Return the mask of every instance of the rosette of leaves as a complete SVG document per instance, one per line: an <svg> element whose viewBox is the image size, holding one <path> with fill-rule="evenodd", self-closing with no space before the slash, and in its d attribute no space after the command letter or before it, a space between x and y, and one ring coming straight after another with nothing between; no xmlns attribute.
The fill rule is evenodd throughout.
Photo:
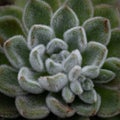
<svg viewBox="0 0 120 120"><path fill-rule="evenodd" d="M118 27L120 18L115 13L118 11L107 11L111 17L110 21L107 17L98 15L97 14L99 10L94 9L91 0L68 0L62 5L60 5L60 1L54 0L51 1L47 0L28 0L23 11L19 8L15 6L0 7L0 80L0 117L7 118L15 118L19 116L29 119L42 119L47 117L51 113L58 117L56 119L86 120L90 120L91 116L96 116L106 119L112 118L114 120L114 117L120 113L120 58L120 30Z"/></svg>

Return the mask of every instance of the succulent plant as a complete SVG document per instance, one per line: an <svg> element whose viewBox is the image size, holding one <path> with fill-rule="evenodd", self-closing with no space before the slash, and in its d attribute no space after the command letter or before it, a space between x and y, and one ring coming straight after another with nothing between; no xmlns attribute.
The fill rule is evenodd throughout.
<svg viewBox="0 0 120 120"><path fill-rule="evenodd" d="M117 119L120 112L120 35L120 30L118 27L120 23L120 18L117 9L113 9L112 6L105 4L94 6L93 5L91 0L67 0L61 4L59 0L28 0L23 11L20 7L13 6L0 7L0 117L5 118L16 118L20 116L27 119L44 119L51 113L56 116L55 119L88 120L92 117L97 116L101 119L108 119L112 120Z"/></svg>

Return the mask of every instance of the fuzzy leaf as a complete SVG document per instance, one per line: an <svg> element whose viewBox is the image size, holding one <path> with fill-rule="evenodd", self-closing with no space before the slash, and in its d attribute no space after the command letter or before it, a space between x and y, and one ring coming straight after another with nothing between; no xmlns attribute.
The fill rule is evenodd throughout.
<svg viewBox="0 0 120 120"><path fill-rule="evenodd" d="M50 54L50 55L54 53L58 53L63 50L67 50L68 48L68 46L63 40L56 38L52 40L48 43L48 44L46 49L48 54Z"/></svg>
<svg viewBox="0 0 120 120"><path fill-rule="evenodd" d="M86 77L85 76L81 74L79 77L79 79L78 79L80 83L84 82L86 79Z"/></svg>
<svg viewBox="0 0 120 120"><path fill-rule="evenodd" d="M82 82L81 83L82 88L86 91L92 90L94 86L94 85L92 81L92 80L87 78L87 79Z"/></svg>
<svg viewBox="0 0 120 120"><path fill-rule="evenodd" d="M80 50L75 49L77 50L72 51L72 52L63 62L63 67L65 72L69 72L74 66L79 65L80 66L82 61L82 57L79 51Z"/></svg>
<svg viewBox="0 0 120 120"><path fill-rule="evenodd" d="M19 19L21 22L22 18L22 9L18 7L12 5L10 6L3 6L5 7L1 6L0 9L0 17L7 16L12 16Z"/></svg>
<svg viewBox="0 0 120 120"><path fill-rule="evenodd" d="M67 0L66 4L68 5L74 10L78 17L81 24L87 19L93 17L94 10L93 7L91 0Z"/></svg>
<svg viewBox="0 0 120 120"><path fill-rule="evenodd" d="M47 96L46 101L47 105L51 112L55 114L56 115L61 118L70 117L74 115L75 111L63 102L62 101L60 97L61 96L59 96L55 94L51 94Z"/></svg>
<svg viewBox="0 0 120 120"><path fill-rule="evenodd" d="M11 38L5 42L4 47L5 53L8 59L13 66L18 69L22 67L23 66L29 66L29 60L28 62L29 55L29 51L27 47L27 45L25 39L21 36L15 36Z"/></svg>
<svg viewBox="0 0 120 120"><path fill-rule="evenodd" d="M55 37L53 30L49 27L44 25L33 25L30 30L28 36L28 45L30 49L31 47L31 49L36 46L40 44L42 44L46 45L49 41Z"/></svg>
<svg viewBox="0 0 120 120"><path fill-rule="evenodd" d="M9 66L5 65L1 65L0 68L0 92L1 92L8 96L13 97L14 97L18 95L24 94L23 90L21 89L18 83L17 78L17 74L18 74L15 69L14 69Z"/></svg>
<svg viewBox="0 0 120 120"><path fill-rule="evenodd" d="M119 53L120 49L120 29L118 28L114 29L113 28L111 36L111 40L108 46L109 54L108 52L108 57L116 57L120 58L120 51Z"/></svg>
<svg viewBox="0 0 120 120"><path fill-rule="evenodd" d="M113 89L119 90L120 88L120 59L112 57L110 58L108 58L105 63L103 67L103 68L108 69L116 73L116 77L110 82L106 84L105 84L108 88Z"/></svg>
<svg viewBox="0 0 120 120"><path fill-rule="evenodd" d="M51 27L54 29L55 33L58 38L62 38L63 37L63 33L67 30L73 27L75 27L79 25L79 21L76 15L73 11L72 9L65 5L66 6L63 6L56 11L53 16L51 20Z"/></svg>
<svg viewBox="0 0 120 120"><path fill-rule="evenodd" d="M86 103L91 104L95 103L97 100L97 94L95 90L93 89L89 91L84 91L83 93L79 95L79 97L82 101Z"/></svg>
<svg viewBox="0 0 120 120"><path fill-rule="evenodd" d="M22 29L21 24L18 20L18 19L15 18L11 16L4 16L6 17L1 17L0 20L0 46L3 46L4 42L11 37L15 35L24 35L24 33Z"/></svg>
<svg viewBox="0 0 120 120"><path fill-rule="evenodd" d="M17 97L15 102L16 104L17 109L21 115L22 116L25 118L30 119L41 119L45 117L49 114L49 111L45 103L45 99L44 95L36 95L38 96L34 95L28 95L24 96L19 96Z"/></svg>
<svg viewBox="0 0 120 120"><path fill-rule="evenodd" d="M99 76L95 79L94 78L94 82L99 83L107 83L114 79L116 77L115 73L109 70L103 69L101 69L100 72Z"/></svg>
<svg viewBox="0 0 120 120"><path fill-rule="evenodd" d="M75 97L75 96L71 90L68 86L67 86L63 88L62 92L62 96L65 102L68 103L72 103L74 101Z"/></svg>
<svg viewBox="0 0 120 120"><path fill-rule="evenodd" d="M62 65L59 63L54 62L53 60L48 58L45 63L47 71L49 74L53 75L63 71Z"/></svg>
<svg viewBox="0 0 120 120"><path fill-rule="evenodd" d="M95 66L90 65L92 66L86 66L82 68L82 74L87 77L92 79L96 78L99 74L99 67Z"/></svg>
<svg viewBox="0 0 120 120"><path fill-rule="evenodd" d="M14 99L6 96L0 93L0 117L7 118L12 118L10 119L17 118L19 115L19 113L18 113L14 103Z"/></svg>
<svg viewBox="0 0 120 120"><path fill-rule="evenodd" d="M24 10L23 17L23 21L25 26L27 30L30 29L32 25L37 24L43 24L48 25L50 24L50 20L52 15L52 11L50 6L45 2L41 0L29 0L26 5ZM36 14L37 12L37 16Z"/></svg>
<svg viewBox="0 0 120 120"><path fill-rule="evenodd" d="M101 100L101 106L99 110L97 115L104 118L105 117L112 117L118 114L119 114L120 110L120 92L118 91L108 89L104 88L97 87L96 89L99 94L100 94L102 102Z"/></svg>
<svg viewBox="0 0 120 120"><path fill-rule="evenodd" d="M78 80L81 74L81 67L80 66L76 66L74 67L70 70L70 71L68 75L68 77L71 82L74 81Z"/></svg>
<svg viewBox="0 0 120 120"><path fill-rule="evenodd" d="M106 4L102 4L100 5L95 6L95 9L94 16L100 16L108 18L110 21L112 29L113 28L118 27L120 24L120 20L119 13L118 9L115 9L112 4L111 6Z"/></svg>
<svg viewBox="0 0 120 120"><path fill-rule="evenodd" d="M40 86L41 86L45 89L52 92L58 92L59 91L67 84L68 80L66 75L62 73L57 73L59 74L56 74L52 76L47 76L41 77L39 78L39 82Z"/></svg>
<svg viewBox="0 0 120 120"><path fill-rule="evenodd" d="M67 42L67 43L69 47L69 49L70 51L75 49L79 49L80 51L84 51L85 48L87 43L87 40L84 28L80 27L75 27L70 29L64 33L64 41Z"/></svg>
<svg viewBox="0 0 120 120"><path fill-rule="evenodd" d="M45 46L43 45L39 45L37 46L31 50L29 57L29 60L32 67L35 71L39 72L43 72L44 70L44 65L43 60L45 56Z"/></svg>
<svg viewBox="0 0 120 120"><path fill-rule="evenodd" d="M60 53L56 54L52 54L51 57L52 60L58 63L62 63L70 54L67 50L62 50Z"/></svg>
<svg viewBox="0 0 120 120"><path fill-rule="evenodd" d="M119 1L120 0L92 0L92 2L96 5L104 3L105 4L109 4L113 5Z"/></svg>
<svg viewBox="0 0 120 120"><path fill-rule="evenodd" d="M59 8L60 2L59 0L43 0L46 2L51 6L53 11L55 11Z"/></svg>
<svg viewBox="0 0 120 120"><path fill-rule="evenodd" d="M103 45L99 43L95 42L89 42L84 52L83 53L82 58L83 56L83 66L89 65L93 65L101 67L103 64L107 56L108 51L106 47Z"/></svg>
<svg viewBox="0 0 120 120"><path fill-rule="evenodd" d="M79 95L83 93L83 90L81 85L79 81L75 81L71 83L70 86L70 87L72 91L75 95Z"/></svg>
<svg viewBox="0 0 120 120"><path fill-rule="evenodd" d="M85 116L87 117L96 115L96 114L98 111L100 107L101 101L101 99L99 95L97 95L97 101L95 103L91 104L87 104L83 102L80 102L80 99L77 99L73 102L72 107L74 108L78 115Z"/></svg>
<svg viewBox="0 0 120 120"><path fill-rule="evenodd" d="M107 18L99 17L94 17L90 19L89 19L84 22L83 26L86 32L88 42L89 41L94 41L99 42L105 45L107 45L109 43L111 35L111 26L109 20Z"/></svg>
<svg viewBox="0 0 120 120"><path fill-rule="evenodd" d="M30 93L37 94L38 94L43 92L43 90L39 83L38 82L38 73L36 73L32 71L28 68L24 67L22 67L19 72L18 75L18 81L22 89Z"/></svg>

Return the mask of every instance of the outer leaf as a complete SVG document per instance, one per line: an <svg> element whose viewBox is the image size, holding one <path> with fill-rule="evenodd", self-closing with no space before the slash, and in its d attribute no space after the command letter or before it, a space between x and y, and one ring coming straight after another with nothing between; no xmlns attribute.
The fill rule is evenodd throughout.
<svg viewBox="0 0 120 120"><path fill-rule="evenodd" d="M84 116L89 117L87 116L92 116L96 115L96 114L98 111L100 107L101 101L101 99L99 95L97 97L97 102L93 103L95 104L90 104L84 103L81 101L79 100L81 99L77 99L73 102L72 107L74 108L78 115Z"/></svg>
<svg viewBox="0 0 120 120"><path fill-rule="evenodd" d="M108 118L99 118L99 120L119 120L120 119L120 115L116 116Z"/></svg>
<svg viewBox="0 0 120 120"><path fill-rule="evenodd" d="M87 43L87 40L84 28L80 27L75 27L70 29L64 33L64 41L67 42L67 43L69 47L69 49L70 51L75 49L79 49L80 51L84 51L85 48Z"/></svg>
<svg viewBox="0 0 120 120"><path fill-rule="evenodd" d="M50 20L52 15L52 11L50 6L45 2L41 0L29 0L26 5L24 10L23 19L24 25L25 25L27 30L31 28L32 25L37 24L43 24L48 25L50 24ZM37 16L36 14L37 12Z"/></svg>
<svg viewBox="0 0 120 120"><path fill-rule="evenodd" d="M24 96L19 96L17 97L15 102L16 104L17 109L22 116L28 119L41 119L45 117L49 114L49 111L45 103L45 97L42 95L36 95L38 96L34 95L28 95Z"/></svg>
<svg viewBox="0 0 120 120"><path fill-rule="evenodd" d="M27 47L27 45L25 39L21 36L15 36L11 38L5 42L4 47L5 53L7 57L10 62L14 67L19 69L20 68L23 66L29 66L29 60L28 62L29 55L29 51Z"/></svg>
<svg viewBox="0 0 120 120"><path fill-rule="evenodd" d="M55 35L53 31L50 27L43 25L33 25L30 30L28 36L28 45L30 49L31 47L31 49L36 46L40 44L42 44L46 45L49 41L55 37Z"/></svg>
<svg viewBox="0 0 120 120"><path fill-rule="evenodd" d="M15 18L11 16L4 16L6 17L1 17L0 20L0 46L3 46L4 42L9 38L15 35L24 35L24 33L21 26L20 22Z"/></svg>
<svg viewBox="0 0 120 120"><path fill-rule="evenodd" d="M83 56L83 66L89 65L93 65L101 67L103 64L107 56L108 51L106 47L103 45L99 43L95 42L89 42L84 52L83 53L82 58Z"/></svg>
<svg viewBox="0 0 120 120"><path fill-rule="evenodd" d="M108 69L116 73L116 75L115 79L114 79L110 82L108 84L104 84L111 89L114 89L119 90L120 88L120 59L112 57L110 58L108 58L105 63L103 67L103 68Z"/></svg>
<svg viewBox="0 0 120 120"><path fill-rule="evenodd" d="M61 118L70 117L74 115L75 111L67 105L61 100L60 96L59 96L55 94L51 94L47 96L46 101L47 105L52 112L56 115Z"/></svg>
<svg viewBox="0 0 120 120"><path fill-rule="evenodd" d="M105 4L109 4L113 5L119 1L120 0L92 0L92 2L96 5L104 3Z"/></svg>
<svg viewBox="0 0 120 120"><path fill-rule="evenodd" d="M118 27L120 24L120 20L119 13L118 9L115 9L112 5L110 6L111 5L102 4L101 5L95 6L95 11L94 16L100 16L108 18L110 21L112 29L113 28Z"/></svg>
<svg viewBox="0 0 120 120"><path fill-rule="evenodd" d="M107 83L111 81L112 79L113 81L116 76L115 73L109 70L103 69L101 69L100 72L99 76L95 79L94 78L94 82L99 83Z"/></svg>
<svg viewBox="0 0 120 120"><path fill-rule="evenodd" d="M109 20L107 18L99 17L94 17L90 19L89 19L84 22L83 26L86 32L88 42L89 41L94 41L99 42L105 45L107 45L109 43L111 35L111 26Z"/></svg>
<svg viewBox="0 0 120 120"><path fill-rule="evenodd" d="M7 118L11 118L11 119L15 118L19 116L19 113L18 113L14 103L14 99L12 98L10 98L0 93L0 117Z"/></svg>
<svg viewBox="0 0 120 120"><path fill-rule="evenodd" d="M93 17L94 9L93 11L93 6L91 0L67 0L66 3L68 5L74 10L78 17L81 24L87 19L91 17Z"/></svg>
<svg viewBox="0 0 120 120"><path fill-rule="evenodd" d="M97 88L99 87L96 88L98 93L100 94L102 102L101 101L101 106L98 113L98 116L103 117L112 117L120 113L120 92L119 91L111 90L104 88L99 88L101 87Z"/></svg>
<svg viewBox="0 0 120 120"><path fill-rule="evenodd" d="M99 74L99 67L90 65L91 66L86 66L82 68L82 74L86 77L93 79L97 77Z"/></svg>
<svg viewBox="0 0 120 120"><path fill-rule="evenodd" d="M120 29L118 28L114 29L113 28L111 36L111 40L108 46L109 53L108 54L109 57L116 57L120 58L120 51L119 53L120 49Z"/></svg>
<svg viewBox="0 0 120 120"><path fill-rule="evenodd" d="M72 9L65 5L66 6L63 6L56 11L53 16L51 20L51 27L54 29L55 33L58 38L62 38L63 37L63 33L67 30L73 27L75 27L79 25L79 21L76 15L73 11Z"/></svg>
<svg viewBox="0 0 120 120"><path fill-rule="evenodd" d="M18 83L17 78L17 72L12 68L6 65L1 65L0 68L0 92L4 93L5 95L14 97L18 95L24 94L23 90L21 89Z"/></svg>
<svg viewBox="0 0 120 120"><path fill-rule="evenodd" d="M0 10L0 17L5 16L12 16L19 19L21 22L22 18L22 9L18 7L12 5L10 6L6 6L2 7L1 5Z"/></svg>
<svg viewBox="0 0 120 120"><path fill-rule="evenodd" d="M43 91L43 89L38 82L38 73L36 73L32 71L28 68L24 67L22 67L19 72L18 75L18 81L22 89L30 93L37 94L44 92Z"/></svg>
<svg viewBox="0 0 120 120"><path fill-rule="evenodd" d="M46 2L52 7L53 11L55 11L59 8L60 4L60 0L43 0Z"/></svg>

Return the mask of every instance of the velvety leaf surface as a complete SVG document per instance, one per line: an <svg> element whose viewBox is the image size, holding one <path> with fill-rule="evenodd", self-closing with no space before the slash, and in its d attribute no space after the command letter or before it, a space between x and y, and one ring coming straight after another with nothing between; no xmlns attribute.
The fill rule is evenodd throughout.
<svg viewBox="0 0 120 120"><path fill-rule="evenodd" d="M2 46L5 41L9 38L15 35L24 35L24 33L21 26L20 22L15 18L11 16L4 16L6 17L1 17L0 20L0 45Z"/></svg>
<svg viewBox="0 0 120 120"><path fill-rule="evenodd" d="M18 83L17 78L17 72L15 71L16 70L6 65L1 65L0 68L0 92L4 93L5 95L14 97L21 94L24 94L23 90L21 89Z"/></svg>
<svg viewBox="0 0 120 120"><path fill-rule="evenodd" d="M96 89L99 94L100 94L101 98L101 106L99 110L97 115L100 117L112 117L118 114L119 114L120 110L120 92L118 91L107 89L102 87L102 88L97 86Z"/></svg>
<svg viewBox="0 0 120 120"><path fill-rule="evenodd" d="M45 54L45 46L41 44L37 46L31 50L29 57L29 59L31 66L33 69L34 70L38 72L44 72L44 66L43 62Z"/></svg>
<svg viewBox="0 0 120 120"><path fill-rule="evenodd" d="M64 41L67 42L67 43L69 47L68 49L71 51L71 50L78 49L82 52L82 50L83 52L85 48L87 43L87 40L85 31L83 27L75 27L70 29L64 33Z"/></svg>
<svg viewBox="0 0 120 120"><path fill-rule="evenodd" d="M54 31L49 27L44 25L33 25L30 30L28 36L28 44L29 48L32 48L40 44L42 44L46 45L49 41L55 37Z"/></svg>
<svg viewBox="0 0 120 120"><path fill-rule="evenodd" d="M118 28L114 29L112 31L110 43L108 44L108 48L109 52L108 53L108 57L116 57L120 58L120 29Z"/></svg>
<svg viewBox="0 0 120 120"><path fill-rule="evenodd" d="M13 66L18 69L22 67L23 66L29 66L29 60L28 62L29 54L29 48L28 50L27 45L25 40L26 39L21 36L15 36L11 38L5 42L4 47L5 53L8 59Z"/></svg>
<svg viewBox="0 0 120 120"><path fill-rule="evenodd" d="M6 6L2 7L1 5L0 10L0 17L7 16L12 16L18 18L21 22L22 18L22 9L18 7L12 5L10 6Z"/></svg>
<svg viewBox="0 0 120 120"><path fill-rule="evenodd" d="M104 4L96 6L95 5L95 9L94 16L100 16L108 18L110 21L112 29L113 28L118 27L120 24L120 18L118 9L117 9L112 6Z"/></svg>
<svg viewBox="0 0 120 120"><path fill-rule="evenodd" d="M119 90L120 88L120 59L112 57L110 58L109 58L106 60L104 65L103 68L108 69L116 73L116 77L110 82L104 85L111 89L114 89Z"/></svg>
<svg viewBox="0 0 120 120"><path fill-rule="evenodd" d="M42 0L48 3L52 8L53 11L55 11L59 8L60 4L60 0Z"/></svg>
<svg viewBox="0 0 120 120"><path fill-rule="evenodd" d="M99 42L105 45L107 45L109 43L111 35L111 26L109 20L107 18L99 17L93 17L93 18L86 20L83 24L83 26L86 32L88 42L89 41L94 41Z"/></svg>
<svg viewBox="0 0 120 120"><path fill-rule="evenodd" d="M42 24L49 25L50 23L50 21L52 13L51 7L45 2L41 0L29 0L26 5L24 11L23 15L23 19L24 25L25 25L27 30L31 28L32 25L37 24ZM37 16L36 14L37 12Z"/></svg>
<svg viewBox="0 0 120 120"><path fill-rule="evenodd" d="M14 118L18 117L19 115L19 113L18 113L14 103L14 99L6 96L0 93L0 117L9 118L13 119Z"/></svg>
<svg viewBox="0 0 120 120"><path fill-rule="evenodd" d="M36 95L38 96L34 95L27 95L25 96L18 96L15 101L17 109L21 115L22 116L28 119L42 119L48 115L49 113L49 111L45 103L45 96L43 95Z"/></svg>
<svg viewBox="0 0 120 120"><path fill-rule="evenodd" d="M107 48L103 45L97 42L89 42L85 50L82 55L83 59L83 63L82 64L83 66L87 65L91 65L100 66L100 68L103 64L107 56L107 52L108 52Z"/></svg>
<svg viewBox="0 0 120 120"><path fill-rule="evenodd" d="M99 74L97 78L93 80L94 82L99 83L107 83L114 79L116 76L117 75L113 72L109 70L103 69L101 69Z"/></svg>
<svg viewBox="0 0 120 120"><path fill-rule="evenodd" d="M68 5L74 10L77 15L79 19L81 25L86 19L87 21L87 19L92 17L94 12L93 7L91 0L67 0L66 3Z"/></svg>
<svg viewBox="0 0 120 120"><path fill-rule="evenodd" d="M22 67L19 72L18 75L18 81L22 89L30 93L34 94L38 94L43 92L43 90L39 83L38 84L38 80L39 74L34 72L28 68L24 67Z"/></svg>
<svg viewBox="0 0 120 120"><path fill-rule="evenodd" d="M87 117L96 115L97 111L98 112L101 102L100 96L97 96L97 102L96 102L93 104L87 104L81 101L79 100L81 99L77 99L73 102L72 107L74 108L78 115L85 116Z"/></svg>
<svg viewBox="0 0 120 120"><path fill-rule="evenodd" d="M55 94L51 94L47 96L46 101L48 107L51 111L53 113L59 117L62 118L70 117L74 115L75 111L73 109L63 102L60 96L61 95L56 94L58 95Z"/></svg>
<svg viewBox="0 0 120 120"><path fill-rule="evenodd" d="M105 4L109 4L113 5L119 1L120 0L92 0L92 2L96 5L104 3Z"/></svg>
<svg viewBox="0 0 120 120"><path fill-rule="evenodd" d="M60 7L54 14L51 20L51 26L54 30L57 37L62 38L63 37L63 33L67 30L73 27L75 27L79 25L79 21L76 15L73 10L66 5L65 5L61 7Z"/></svg>

